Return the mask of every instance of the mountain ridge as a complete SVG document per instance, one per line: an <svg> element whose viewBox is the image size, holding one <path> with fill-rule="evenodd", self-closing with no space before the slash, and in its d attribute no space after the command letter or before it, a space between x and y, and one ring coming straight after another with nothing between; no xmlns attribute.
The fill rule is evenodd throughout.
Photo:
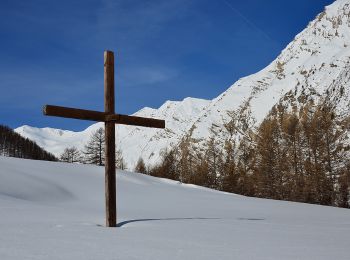
<svg viewBox="0 0 350 260"><path fill-rule="evenodd" d="M162 118L166 120L166 130L121 125L117 125L116 130L116 142L118 147L122 152L127 165L131 167L136 164L137 160L141 157L145 160L156 163L159 158L159 154L154 154L154 144L158 143L159 139L163 139L162 148L168 147L168 144L173 145L178 142L178 138L186 133L190 124L209 102L208 100L193 98L186 98L181 101L167 101L157 109L145 107L132 115L158 118ZM103 127L103 123L95 123L84 130L79 132L57 129L48 127L42 128L38 128L25 125L15 129L16 132L27 138L36 140L39 145L46 148L58 157L66 147L75 146L79 149L84 149L84 145L89 141L91 134L99 128ZM135 153L140 155L135 158Z"/></svg>

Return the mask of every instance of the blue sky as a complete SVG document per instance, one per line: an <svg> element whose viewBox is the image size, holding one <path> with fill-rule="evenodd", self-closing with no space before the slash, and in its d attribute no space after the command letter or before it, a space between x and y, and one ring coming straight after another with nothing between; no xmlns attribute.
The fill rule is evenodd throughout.
<svg viewBox="0 0 350 260"><path fill-rule="evenodd" d="M116 53L116 109L118 113L130 114L145 106L158 107L167 100L180 100L188 96L209 99L216 97L241 77L258 71L270 63L291 40L333 0L295 0L291 1L271 0L122 0L21 0L0 0L0 123L14 128L26 124L39 127L47 126L75 130L82 130L93 122L76 120L44 117L41 110L44 103L97 110L103 110L103 51L108 48Z"/></svg>

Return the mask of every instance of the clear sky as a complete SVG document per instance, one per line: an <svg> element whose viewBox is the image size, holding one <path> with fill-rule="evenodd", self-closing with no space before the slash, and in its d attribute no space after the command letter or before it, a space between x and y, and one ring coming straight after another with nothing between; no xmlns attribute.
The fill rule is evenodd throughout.
<svg viewBox="0 0 350 260"><path fill-rule="evenodd" d="M327 0L70 0L0 0L0 123L14 128L26 124L39 127L53 127L74 130L82 130L93 122L69 119L51 118L42 116L42 105L50 104L98 110L103 110L103 50L108 49L114 51L116 58L116 109L118 113L130 114L146 106L157 108L167 100L181 100L188 96L207 99L211 99L217 96L241 77L254 73L268 65L295 36L328 5L334 1Z"/></svg>

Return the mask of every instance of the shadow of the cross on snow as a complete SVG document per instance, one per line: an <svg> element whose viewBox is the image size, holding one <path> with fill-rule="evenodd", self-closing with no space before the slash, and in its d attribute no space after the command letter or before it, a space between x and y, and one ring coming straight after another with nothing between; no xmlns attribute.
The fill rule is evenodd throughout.
<svg viewBox="0 0 350 260"><path fill-rule="evenodd" d="M221 218L214 218L196 217L189 217L187 218L158 218L140 219L135 219L123 221L117 224L117 227L121 227L127 224L135 222L155 221L168 221L185 220L216 220Z"/></svg>

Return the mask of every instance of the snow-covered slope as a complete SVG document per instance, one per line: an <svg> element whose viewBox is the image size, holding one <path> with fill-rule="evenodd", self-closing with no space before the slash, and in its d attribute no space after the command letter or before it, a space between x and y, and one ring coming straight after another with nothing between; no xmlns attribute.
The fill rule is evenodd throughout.
<svg viewBox="0 0 350 260"><path fill-rule="evenodd" d="M192 185L188 185L135 173L117 171L117 199L119 228L104 228L104 167L37 161L0 157L0 259L12 260L33 259L183 259L305 259L335 259L344 260L349 258L350 224L350 210L330 207L252 198L224 193Z"/></svg>
<svg viewBox="0 0 350 260"><path fill-rule="evenodd" d="M288 95L292 95L298 106L298 97L305 96L314 99L328 95L337 102L338 113L349 115L350 99L349 87L350 71L350 0L338 0L329 6L299 34L295 38L270 65L259 72L239 80L226 91L211 101L188 98L180 102L167 102L158 109L145 108L135 114L166 119L167 130L145 129L121 126L118 130L117 139L122 150L124 157L131 169L140 156L149 164L157 162L161 150L172 145L176 145L184 135L190 135L200 147L210 134L210 128L214 125L218 130L223 129L223 124L228 121L227 111L236 111L245 106L243 113L251 113L256 125L260 123L273 106ZM98 125L94 125L80 133L51 129L39 129L26 126L15 129L18 133L35 141L49 151L57 155L67 146L75 145L80 149ZM217 137L220 137L220 131L217 131Z"/></svg>
<svg viewBox="0 0 350 260"><path fill-rule="evenodd" d="M199 140L206 139L209 134L209 130L212 124L222 126L228 119L226 111L236 111L243 106L247 107L246 112L250 112L257 124L261 122L273 106L283 98L288 93L292 93L297 100L300 95L308 95L314 99L325 96L327 92L332 92L336 82L338 87L342 83L345 89L349 88L350 54L350 0L338 0L328 7L299 34L295 38L270 65L257 73L239 80L226 91L212 101L201 118L193 125L192 137ZM350 95L346 92L338 106L339 111L349 115L349 105ZM334 95L340 96L340 91Z"/></svg>
<svg viewBox="0 0 350 260"><path fill-rule="evenodd" d="M116 129L116 138L118 147L122 152L128 166L132 170L140 156L148 163L153 164L159 159L159 152L163 149L178 143L182 135L186 134L198 116L202 113L204 108L210 103L206 100L193 98L187 98L182 101L167 101L159 109L154 109L146 107L135 113L134 115L139 116L163 119L166 121L166 129L157 129L118 125ZM81 132L76 132L50 128L39 128L28 126L22 126L14 130L23 136L36 141L39 145L58 157L66 147L75 146L81 150L89 140L91 136L99 127L103 127L103 123L96 123Z"/></svg>

